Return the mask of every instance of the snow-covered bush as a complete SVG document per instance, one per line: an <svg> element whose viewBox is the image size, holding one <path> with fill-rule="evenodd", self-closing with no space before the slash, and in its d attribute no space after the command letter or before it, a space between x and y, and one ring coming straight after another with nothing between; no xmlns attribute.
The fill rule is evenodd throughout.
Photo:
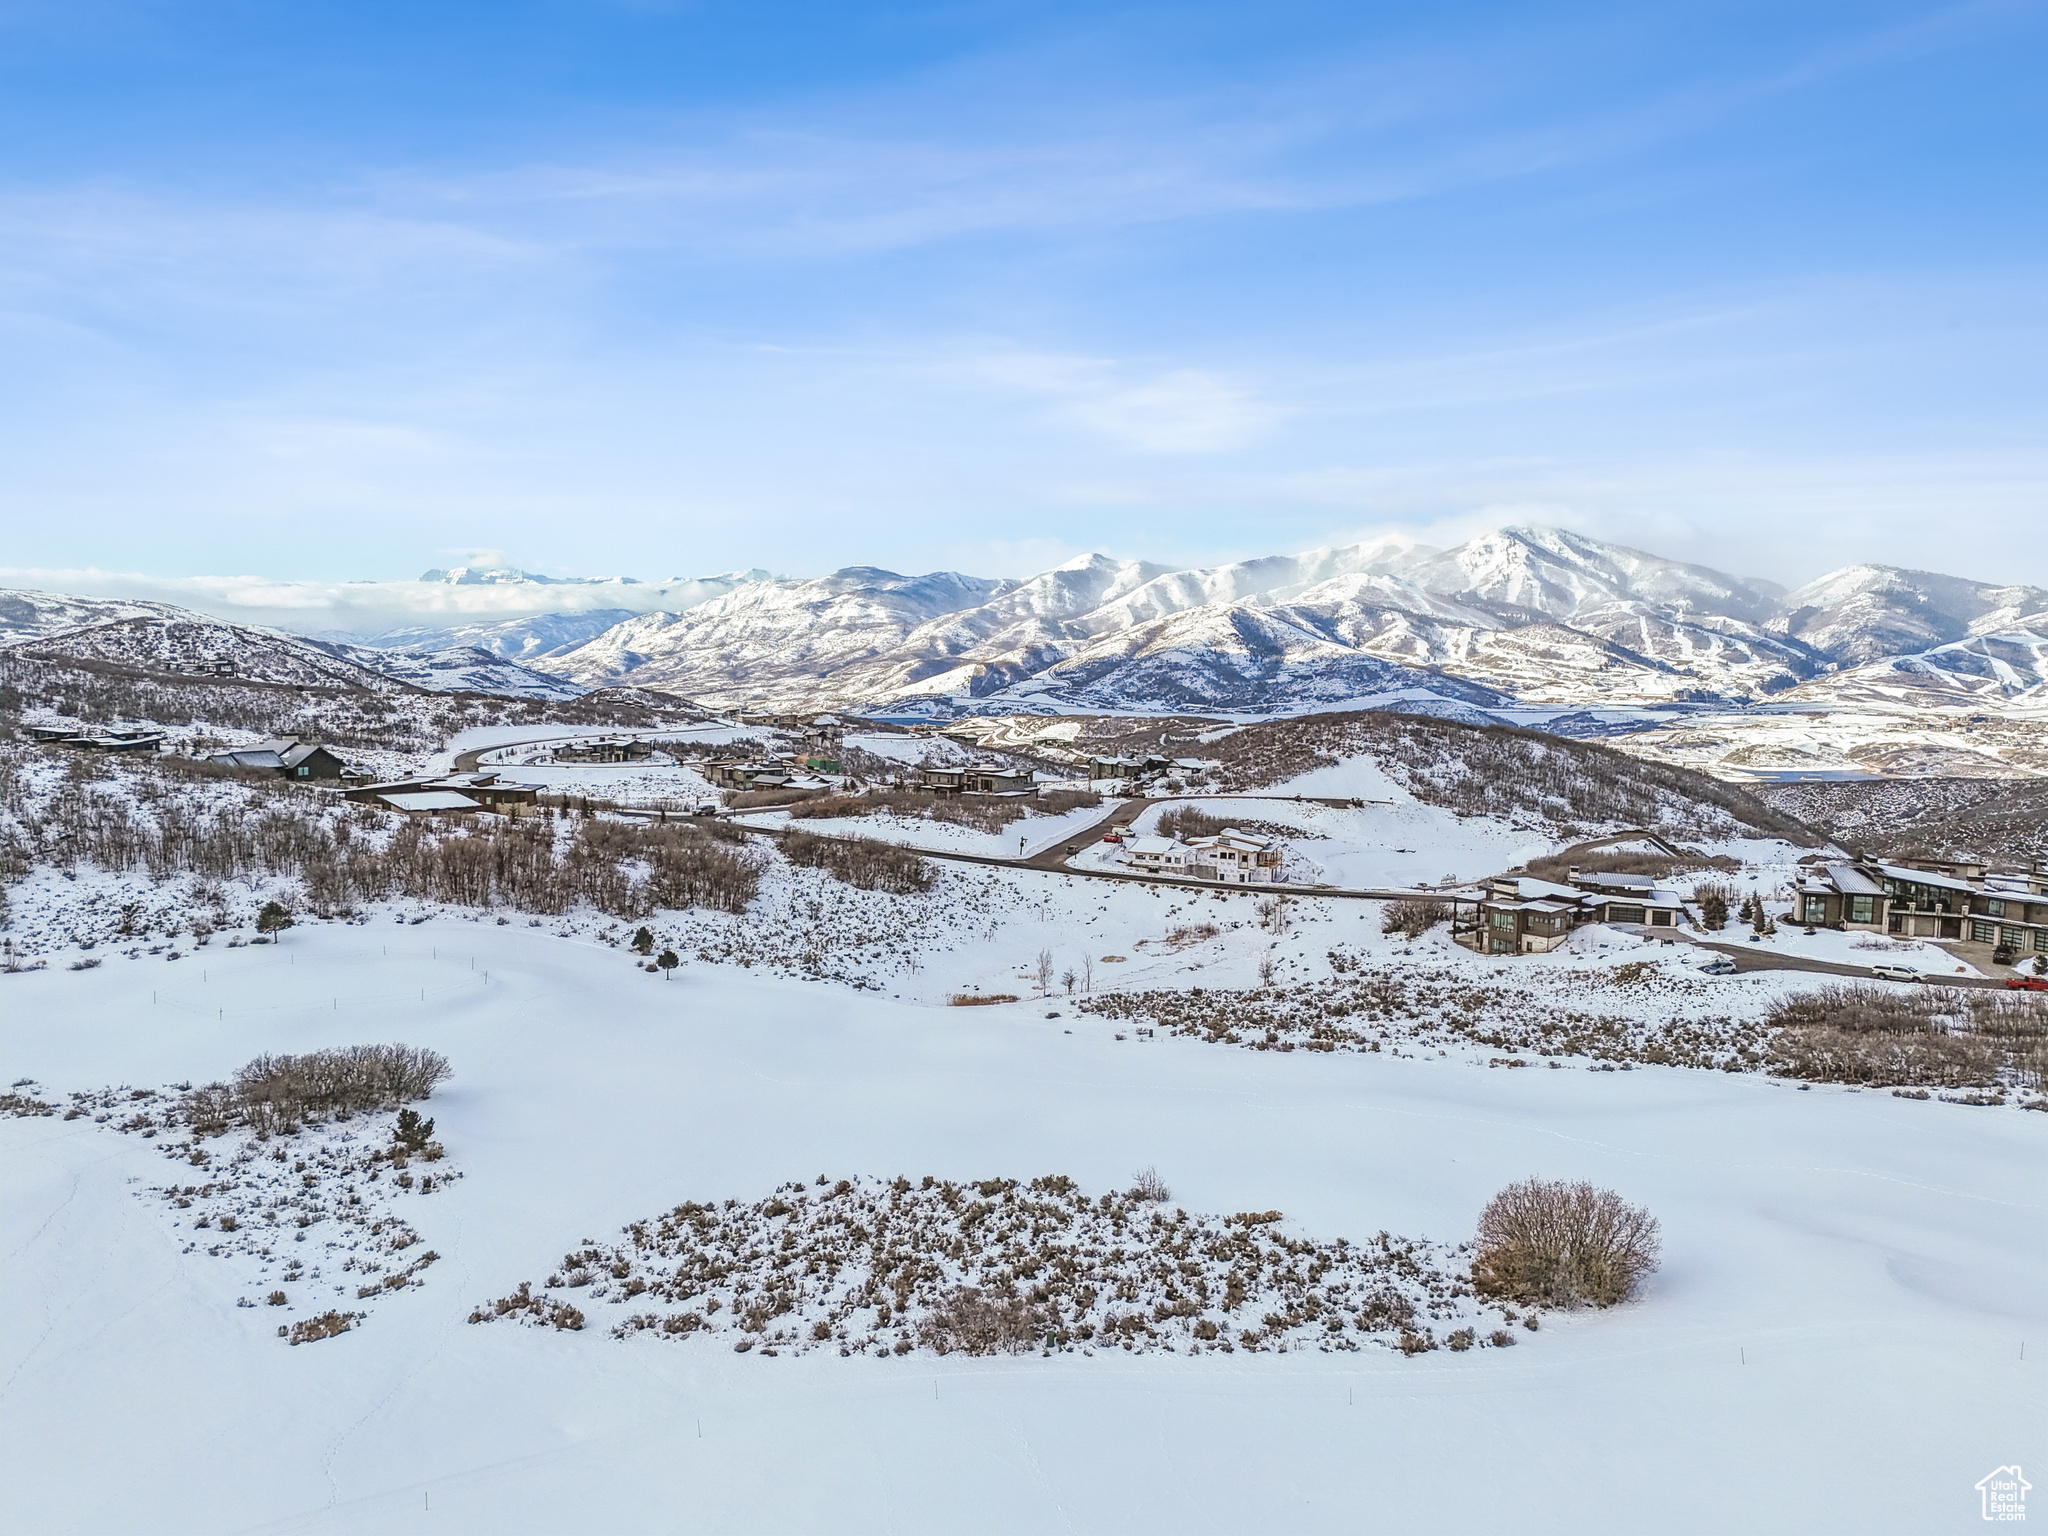
<svg viewBox="0 0 2048 1536"><path fill-rule="evenodd" d="M1612 1306L1628 1300L1658 1264L1659 1224L1645 1209L1627 1204L1616 1192L1596 1189L1589 1183L1532 1179L1508 1186L1494 1197L1481 1215L1472 1274L1478 1293L1533 1305L1572 1307L1581 1305Z"/></svg>

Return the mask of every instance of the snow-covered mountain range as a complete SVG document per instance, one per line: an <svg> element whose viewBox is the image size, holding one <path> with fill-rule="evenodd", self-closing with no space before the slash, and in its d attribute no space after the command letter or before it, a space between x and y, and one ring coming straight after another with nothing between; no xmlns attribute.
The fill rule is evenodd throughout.
<svg viewBox="0 0 2048 1536"><path fill-rule="evenodd" d="M635 589L618 607L312 639L226 623L162 604L15 594L0 595L0 641L109 660L166 661L232 653L249 676L561 697L600 687L653 687L725 707L874 709L906 714L1161 710L1275 714L1372 705L1473 718L1523 708L1746 710L1759 706L1998 710L2048 708L2048 591L1872 565L1849 567L1793 591L1550 528L1515 526L1442 551L1397 538L1190 570L1090 554L1024 580L855 567L804 580L751 571L671 583L676 606L646 612L647 583L560 581L497 568L430 571L423 580Z"/></svg>
<svg viewBox="0 0 2048 1536"><path fill-rule="evenodd" d="M635 680L718 702L784 707L875 705L990 708L1207 708L1283 712L1355 699L1435 696L1450 705L1736 704L1835 685L2008 699L2040 690L2048 592L1872 566L1849 568L1794 592L1547 528L1509 528L1443 552L1397 540L1185 571L1089 555L1021 582L852 568L817 579L754 581L683 613L642 613L572 648L551 650L542 665L588 686Z"/></svg>

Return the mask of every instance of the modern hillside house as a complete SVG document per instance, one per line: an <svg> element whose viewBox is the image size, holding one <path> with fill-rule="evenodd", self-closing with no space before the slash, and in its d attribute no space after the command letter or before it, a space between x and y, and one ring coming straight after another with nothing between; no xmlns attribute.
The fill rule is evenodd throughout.
<svg viewBox="0 0 2048 1536"><path fill-rule="evenodd" d="M1486 896L1471 904L1454 903L1453 940L1482 954L1509 955L1549 952L1565 943L1576 928L1592 923L1639 925L1648 930L1676 927L1683 915L1682 900L1676 893L1657 889L1647 876L1584 874L1572 870L1565 885L1526 876L1505 875L1492 878Z"/></svg>
<svg viewBox="0 0 2048 1536"><path fill-rule="evenodd" d="M491 771L422 776L358 785L343 792L349 801L415 813L433 813L487 810L514 817L537 803L540 786L504 780ZM465 804L457 804L450 797L458 797Z"/></svg>
<svg viewBox="0 0 2048 1536"><path fill-rule="evenodd" d="M1267 884L1278 881L1283 852L1276 841L1234 829L1226 829L1219 834L1191 839L1188 843L1188 869L1195 878L1234 884Z"/></svg>
<svg viewBox="0 0 2048 1536"><path fill-rule="evenodd" d="M307 781L334 781L348 776L348 769L340 757L323 745L301 741L295 738L275 738L249 748L234 749L210 755L206 760L220 766L269 770L288 778Z"/></svg>
<svg viewBox="0 0 2048 1536"><path fill-rule="evenodd" d="M1818 860L1806 866L1794 887L1792 918L1808 926L1865 930L1904 937L1983 943L2018 954L2048 955L2048 862L2036 862L2025 870L1995 871L1980 863L1922 860L1899 862Z"/></svg>

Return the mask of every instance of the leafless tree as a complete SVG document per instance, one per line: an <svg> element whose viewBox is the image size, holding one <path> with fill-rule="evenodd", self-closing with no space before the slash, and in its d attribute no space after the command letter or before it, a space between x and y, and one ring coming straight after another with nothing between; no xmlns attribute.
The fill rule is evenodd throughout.
<svg viewBox="0 0 2048 1536"><path fill-rule="evenodd" d="M1053 954L1049 948L1042 948L1036 956L1033 977L1039 993L1043 995L1049 991L1054 970Z"/></svg>

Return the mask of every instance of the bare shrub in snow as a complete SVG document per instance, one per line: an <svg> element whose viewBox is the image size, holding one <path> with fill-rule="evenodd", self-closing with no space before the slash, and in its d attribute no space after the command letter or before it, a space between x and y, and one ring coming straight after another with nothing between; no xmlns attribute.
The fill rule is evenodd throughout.
<svg viewBox="0 0 2048 1536"><path fill-rule="evenodd" d="M896 894L920 893L931 889L937 880L927 861L912 851L872 839L824 837L793 831L780 839L781 852L795 865L817 869L858 888Z"/></svg>
<svg viewBox="0 0 2048 1536"><path fill-rule="evenodd" d="M1381 915L1381 930L1383 934L1400 933L1412 941L1438 924L1449 921L1452 915L1451 908L1443 901L1415 898L1389 902L1383 907Z"/></svg>
<svg viewBox="0 0 2048 1536"><path fill-rule="evenodd" d="M223 1102L217 1084L194 1092L189 1115L196 1121L219 1123L223 1109L239 1122L264 1131L341 1114L374 1111L429 1097L433 1089L452 1074L447 1058L429 1049L392 1044L327 1049L300 1055L260 1055L239 1069L231 1086L231 1097Z"/></svg>
<svg viewBox="0 0 2048 1536"><path fill-rule="evenodd" d="M1595 1189L1590 1183L1529 1179L1502 1190L1482 1212L1472 1270L1475 1288L1483 1295L1509 1298L1526 1304L1565 1307L1584 1305L1611 1306L1628 1300L1658 1263L1659 1224L1645 1209L1629 1205L1615 1192Z"/></svg>
<svg viewBox="0 0 2048 1536"><path fill-rule="evenodd" d="M1130 1192L1132 1198L1142 1202L1162 1204L1171 1198L1171 1191L1154 1167L1148 1165L1135 1176Z"/></svg>

